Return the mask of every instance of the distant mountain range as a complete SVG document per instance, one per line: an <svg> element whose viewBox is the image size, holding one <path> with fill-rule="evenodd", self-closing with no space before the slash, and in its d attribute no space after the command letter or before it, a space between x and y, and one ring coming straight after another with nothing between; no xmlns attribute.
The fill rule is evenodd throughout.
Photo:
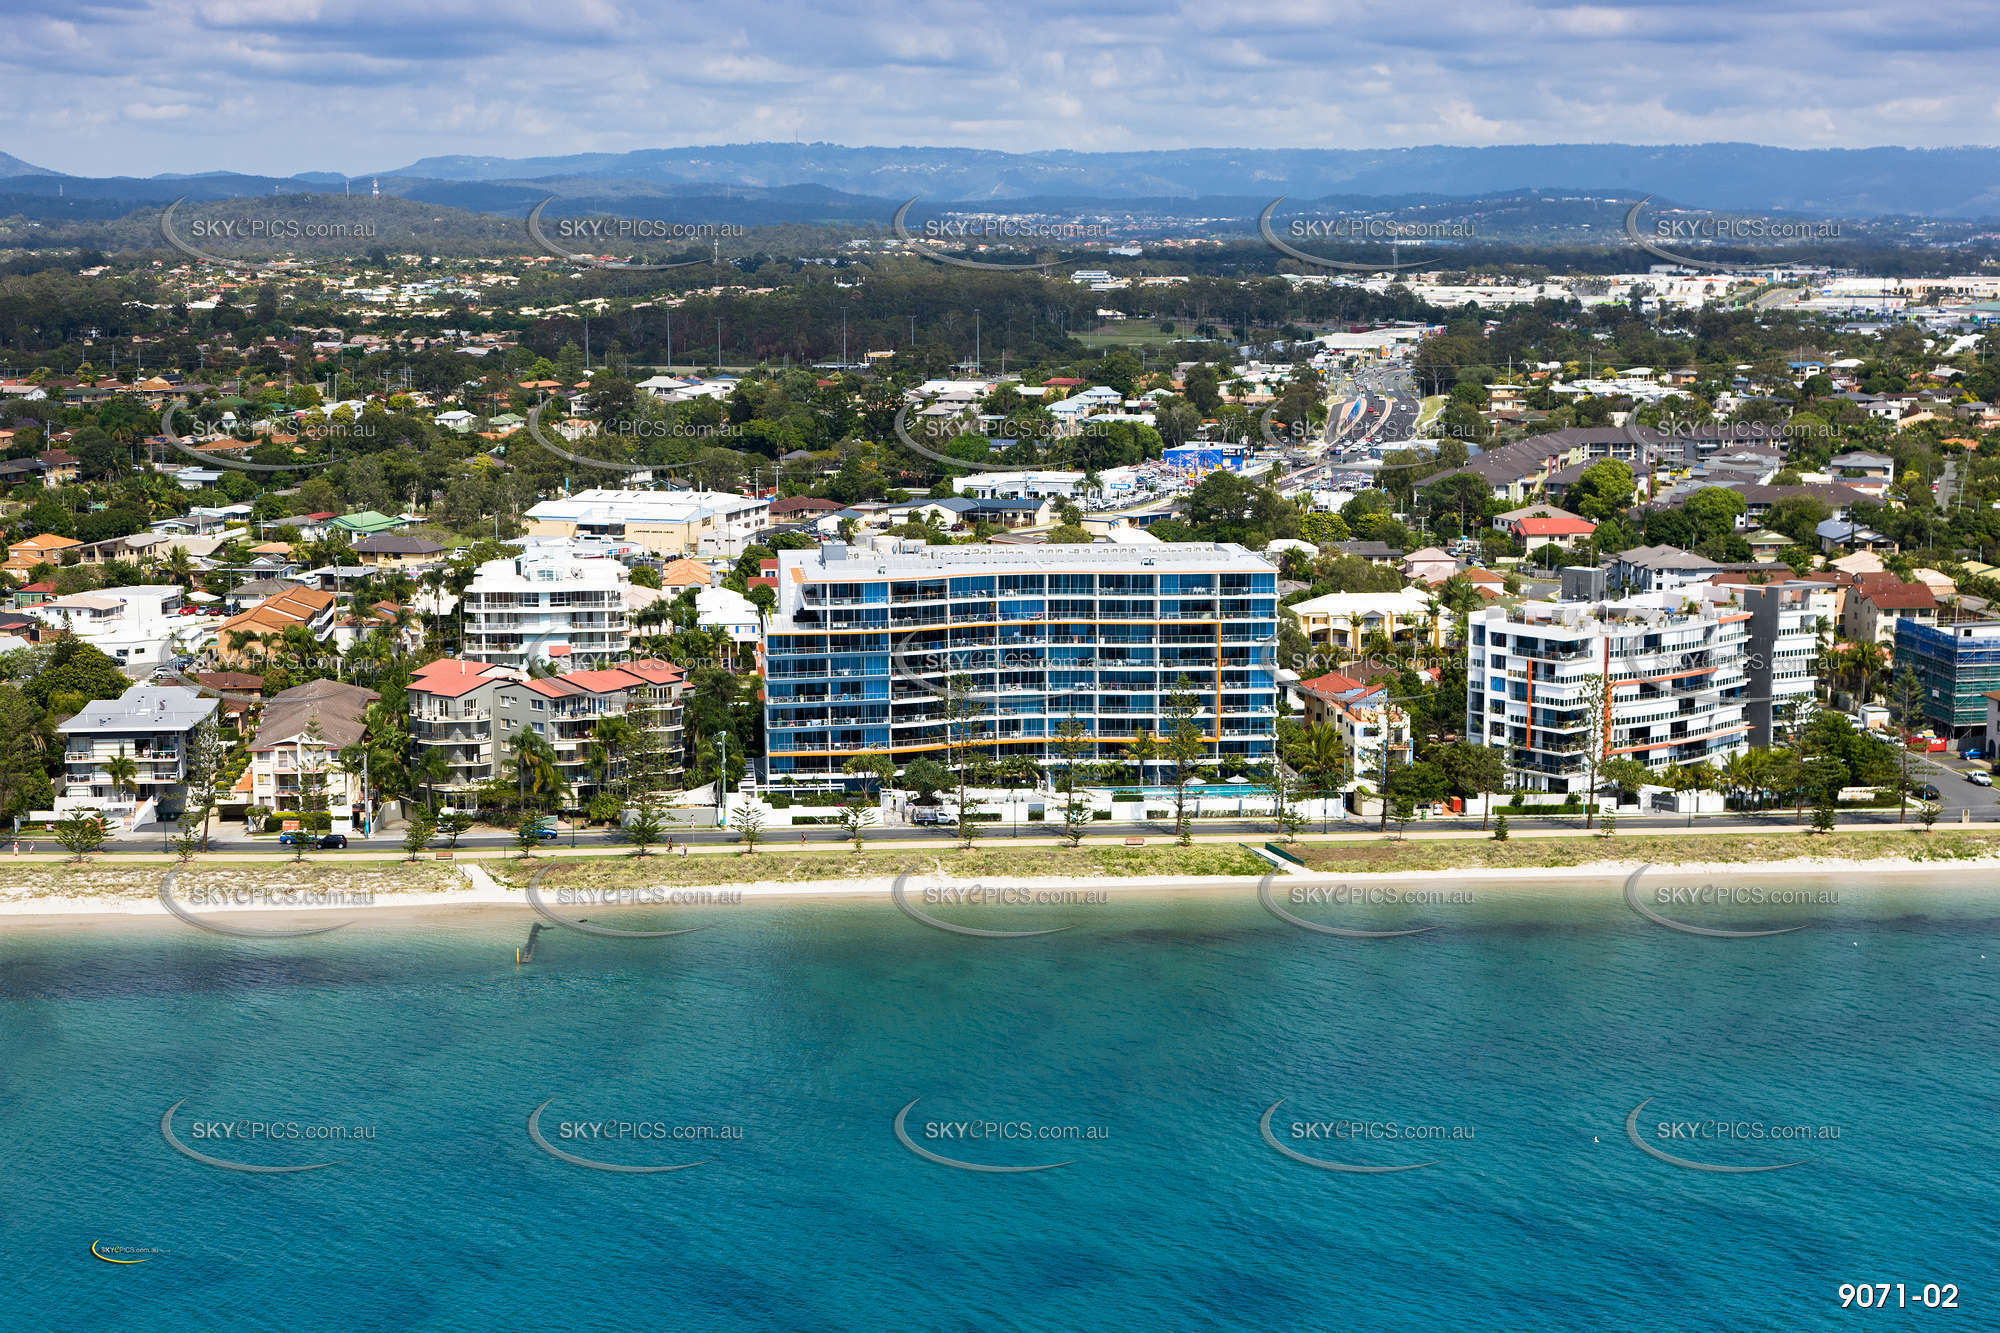
<svg viewBox="0 0 2000 1333"><path fill-rule="evenodd" d="M922 195L927 206L1034 201L1071 207L1142 205L1194 216L1199 201L1226 202L1234 215L1285 194L1296 204L1322 198L1463 200L1517 191L1627 196L1650 194L1682 207L1826 217L2000 218L2000 148L1792 150L1747 144L1446 146L1399 149L1192 149L1121 153L1045 152L1023 154L961 148L853 147L819 143L758 143L530 158L447 156L351 178L317 171L279 178L229 173L98 178L65 175L0 153L0 214L97 219L160 205L185 193L197 201L306 192L381 192L431 204L518 216L551 193L556 214L614 210L636 216L719 217L757 225L803 222L880 222L905 199Z"/></svg>

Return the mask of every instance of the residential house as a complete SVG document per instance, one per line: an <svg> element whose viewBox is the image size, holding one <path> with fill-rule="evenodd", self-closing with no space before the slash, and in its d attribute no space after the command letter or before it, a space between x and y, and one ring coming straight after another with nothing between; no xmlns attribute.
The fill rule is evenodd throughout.
<svg viewBox="0 0 2000 1333"><path fill-rule="evenodd" d="M412 534L385 531L370 534L354 542L353 547L360 565L371 569L410 570L422 569L438 563L448 550L443 544Z"/></svg>
<svg viewBox="0 0 2000 1333"><path fill-rule="evenodd" d="M294 586L217 625L215 657L219 666L239 668L262 667L271 652L264 640L281 638L293 626L301 627L322 643L330 639L339 602L335 594L323 590Z"/></svg>
<svg viewBox="0 0 2000 1333"><path fill-rule="evenodd" d="M1919 582L1904 582L1889 576L1863 580L1847 597L1841 624L1842 637L1853 643L1873 643L1892 648L1897 643L1897 625L1904 621L1927 625L1937 623L1938 603L1929 585Z"/></svg>
<svg viewBox="0 0 2000 1333"><path fill-rule="evenodd" d="M1579 516L1546 504L1539 504L1503 513L1494 519L1493 526L1520 541L1530 555L1541 546L1554 545L1566 550L1572 550L1589 540L1595 531L1595 524Z"/></svg>
<svg viewBox="0 0 2000 1333"><path fill-rule="evenodd" d="M60 564L63 551L81 545L76 539L54 534L40 534L7 545L7 561L0 563L0 570L18 577L25 576L41 563Z"/></svg>
<svg viewBox="0 0 2000 1333"><path fill-rule="evenodd" d="M1450 577L1458 571L1458 560L1438 547L1425 547L1411 553L1401 562L1402 574L1413 584L1436 584Z"/></svg>
<svg viewBox="0 0 2000 1333"><path fill-rule="evenodd" d="M130 675L140 676L166 663L175 654L170 642L175 630L182 627L175 614L183 604L183 589L170 584L114 587L47 600L27 609L27 613L54 629L65 630L102 651Z"/></svg>

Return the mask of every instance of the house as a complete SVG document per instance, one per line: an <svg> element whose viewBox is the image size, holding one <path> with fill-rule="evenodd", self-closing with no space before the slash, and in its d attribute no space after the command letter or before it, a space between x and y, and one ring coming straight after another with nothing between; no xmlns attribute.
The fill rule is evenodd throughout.
<svg viewBox="0 0 2000 1333"><path fill-rule="evenodd" d="M334 593L318 589L293 586L224 621L216 630L216 661L225 667L261 667L271 652L263 641L281 637L291 628L300 627L321 643L331 637L338 601Z"/></svg>
<svg viewBox="0 0 2000 1333"><path fill-rule="evenodd" d="M1775 559L1781 550L1796 544L1788 535L1763 528L1744 534L1744 539L1749 546L1754 559L1763 560Z"/></svg>
<svg viewBox="0 0 2000 1333"><path fill-rule="evenodd" d="M792 522L837 510L843 507L839 502L807 496L796 496L773 500L769 507L770 518L775 522Z"/></svg>
<svg viewBox="0 0 2000 1333"><path fill-rule="evenodd" d="M175 653L170 640L182 625L176 615L184 600L183 589L172 584L113 587L51 599L27 609L28 613L52 628L69 632L112 658L126 672L137 677L165 664Z"/></svg>
<svg viewBox="0 0 2000 1333"><path fill-rule="evenodd" d="M1554 545L1570 551L1589 540L1594 533L1596 525L1589 520L1547 504L1539 504L1503 513L1494 519L1493 526L1520 541L1528 554L1545 545Z"/></svg>
<svg viewBox="0 0 2000 1333"><path fill-rule="evenodd" d="M0 487L15 487L43 479L45 468L38 458L0 459Z"/></svg>
<svg viewBox="0 0 2000 1333"><path fill-rule="evenodd" d="M359 563L365 567L377 569L419 569L437 563L449 548L429 539L405 533L381 531L360 538L352 545Z"/></svg>
<svg viewBox="0 0 2000 1333"><path fill-rule="evenodd" d="M55 798L58 815L77 811L132 812L131 824L150 811L162 823L179 817L185 803L189 748L199 728L212 724L218 701L183 687L140 684L127 689L117 700L90 700L81 711L56 727L64 742L63 786ZM122 755L135 769L126 788L115 783L107 765Z"/></svg>
<svg viewBox="0 0 2000 1333"><path fill-rule="evenodd" d="M1458 571L1458 561L1448 553L1437 547L1426 547L1413 552L1404 558L1400 567L1405 578L1412 583L1432 584L1442 582Z"/></svg>
<svg viewBox="0 0 2000 1333"><path fill-rule="evenodd" d="M55 596L55 584L47 579L24 585L14 593L11 600L14 608L19 609L35 606Z"/></svg>
<svg viewBox="0 0 2000 1333"><path fill-rule="evenodd" d="M707 566L685 558L677 558L667 562L660 571L660 591L670 598L688 587L705 588L713 584L713 576Z"/></svg>
<svg viewBox="0 0 2000 1333"><path fill-rule="evenodd" d="M1372 565L1384 567L1397 564L1405 554L1400 550L1378 540L1354 540L1332 544L1331 552L1338 556L1349 556L1363 560Z"/></svg>
<svg viewBox="0 0 2000 1333"><path fill-rule="evenodd" d="M413 520L403 517L391 517L372 510L366 510L332 519L330 527L334 530L354 537L387 532L410 525Z"/></svg>
<svg viewBox="0 0 2000 1333"><path fill-rule="evenodd" d="M1854 643L1874 643L1893 648L1896 641L1896 625L1905 619L1920 624L1936 624L1938 608L1936 597L1929 585L1919 582L1904 582L1891 575L1865 579L1851 591L1842 610L1841 633L1844 638Z"/></svg>
<svg viewBox="0 0 2000 1333"><path fill-rule="evenodd" d="M1711 574L1725 568L1719 563L1667 545L1654 545L1633 548L1615 555L1608 568L1608 583L1617 590L1648 592L1665 591L1692 583L1706 581Z"/></svg>
<svg viewBox="0 0 2000 1333"><path fill-rule="evenodd" d="M1845 548L1858 552L1895 552L1897 548L1894 541L1878 531L1849 519L1830 518L1817 524L1815 528L1822 554L1829 554Z"/></svg>
<svg viewBox="0 0 2000 1333"><path fill-rule="evenodd" d="M332 832L348 833L368 822L370 807L363 771L349 771L340 764L340 752L367 739L366 708L380 697L375 691L334 681L317 680L282 691L267 700L258 729L249 746L250 764L245 774L250 805L270 811L300 811L303 788L318 783L332 818Z"/></svg>
<svg viewBox="0 0 2000 1333"><path fill-rule="evenodd" d="M54 564L60 562L62 552L80 545L76 539L53 534L41 534L7 545L7 561L0 563L0 570L18 576L25 575L38 565L45 563Z"/></svg>
<svg viewBox="0 0 2000 1333"><path fill-rule="evenodd" d="M746 597L727 587L699 588L696 595L697 624L704 628L719 628L725 630L736 644L756 644L760 639L763 617L756 605Z"/></svg>

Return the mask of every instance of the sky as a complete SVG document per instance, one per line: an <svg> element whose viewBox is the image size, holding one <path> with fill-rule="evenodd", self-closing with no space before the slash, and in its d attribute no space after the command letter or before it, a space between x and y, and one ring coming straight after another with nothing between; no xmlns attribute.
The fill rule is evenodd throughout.
<svg viewBox="0 0 2000 1333"><path fill-rule="evenodd" d="M728 5L587 0L0 0L1 152L81 176L227 170L277 175L320 170L360 176L438 154L522 156L796 139L848 144L1121 151L1186 147L1396 147L1428 144L1753 142L1791 147L1942 146L2000 143L2000 94L1990 77L2000 36L1990 3L1940 0L1920 12L1849 0L1553 5L1504 0L1380 3L1109 0L995 3L732 0Z"/></svg>

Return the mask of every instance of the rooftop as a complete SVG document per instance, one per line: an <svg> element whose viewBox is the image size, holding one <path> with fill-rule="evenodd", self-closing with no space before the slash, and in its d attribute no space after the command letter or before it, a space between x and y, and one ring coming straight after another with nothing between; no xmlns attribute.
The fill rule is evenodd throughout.
<svg viewBox="0 0 2000 1333"><path fill-rule="evenodd" d="M169 686L135 685L116 700L92 700L77 714L61 724L56 730L65 735L91 732L184 731L207 719L217 709L217 700L183 687Z"/></svg>

